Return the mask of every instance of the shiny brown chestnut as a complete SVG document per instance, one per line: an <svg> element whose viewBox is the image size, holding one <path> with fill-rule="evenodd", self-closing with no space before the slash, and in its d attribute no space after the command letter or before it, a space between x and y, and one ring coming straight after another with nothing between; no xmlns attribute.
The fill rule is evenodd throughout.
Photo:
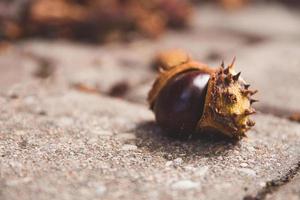
<svg viewBox="0 0 300 200"><path fill-rule="evenodd" d="M240 77L240 73L236 73L233 68L234 66L234 60L226 69L223 62L220 67L214 68L192 60L184 51L178 50L171 50L158 55L155 62L159 64L158 68L160 73L149 93L148 100L151 109L154 111L157 123L170 134L187 136L195 132L203 132L209 130L220 132L232 138L240 139L245 136L245 132L249 130L255 123L249 119L249 115L254 114L255 110L250 105L256 101L250 97L258 91L249 91L249 85Z"/></svg>
<svg viewBox="0 0 300 200"><path fill-rule="evenodd" d="M210 75L199 71L189 71L178 75L170 80L167 84L162 90L158 96L156 102L154 106L154 110L156 117L157 122L163 127L170 132L176 132L180 134L184 134L186 132L192 132L195 130L197 123L202 115L204 107L204 103L207 90L207 86Z"/></svg>

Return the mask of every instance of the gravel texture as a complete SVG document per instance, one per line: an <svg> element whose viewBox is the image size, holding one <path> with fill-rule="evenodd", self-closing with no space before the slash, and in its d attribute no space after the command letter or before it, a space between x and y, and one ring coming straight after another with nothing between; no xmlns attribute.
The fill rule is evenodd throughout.
<svg viewBox="0 0 300 200"><path fill-rule="evenodd" d="M253 195L261 189L267 181L274 179L283 175L298 162L300 153L300 125L273 116L260 114L255 117L257 124L255 128L249 132L249 137L241 142L234 143L216 138L202 137L185 141L175 140L164 136L162 131L153 122L153 114L144 106L136 105L119 100L92 94L87 94L72 90L60 91L52 90L53 85L46 89L38 82L22 86L19 91L27 91L18 93L18 98L12 98L8 96L2 96L0 100L1 106L0 130L2 130L0 141L1 181L1 194L4 199L37 199L95 199L101 197L108 199L125 198L154 199L158 198L183 199L181 198L196 199L200 197L211 199L221 199L226 192L226 199L240 199L244 196L249 194Z"/></svg>

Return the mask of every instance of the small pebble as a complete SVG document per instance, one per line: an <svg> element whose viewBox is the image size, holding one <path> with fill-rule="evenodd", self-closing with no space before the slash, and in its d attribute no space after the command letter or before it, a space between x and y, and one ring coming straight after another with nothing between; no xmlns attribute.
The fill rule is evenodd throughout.
<svg viewBox="0 0 300 200"><path fill-rule="evenodd" d="M167 167L171 166L173 163L173 161L167 161L165 165Z"/></svg>
<svg viewBox="0 0 300 200"><path fill-rule="evenodd" d="M105 193L107 189L106 188L104 185L97 185L96 188L96 193L97 195L101 195Z"/></svg>
<svg viewBox="0 0 300 200"><path fill-rule="evenodd" d="M36 98L32 96L28 96L24 98L24 102L25 104L31 106L29 105L34 105L36 102Z"/></svg>
<svg viewBox="0 0 300 200"><path fill-rule="evenodd" d="M64 127L72 126L74 124L74 120L72 118L68 117L61 117L58 122L58 125Z"/></svg>
<svg viewBox="0 0 300 200"><path fill-rule="evenodd" d="M240 151L236 150L235 150L232 152L236 155L239 155L240 153Z"/></svg>
<svg viewBox="0 0 300 200"><path fill-rule="evenodd" d="M222 161L224 159L222 158L224 157L220 156L218 157L217 158L217 159Z"/></svg>
<svg viewBox="0 0 300 200"><path fill-rule="evenodd" d="M138 146L134 145L127 144L122 146L122 150L126 151L130 151L135 150L138 148L136 147Z"/></svg>
<svg viewBox="0 0 300 200"><path fill-rule="evenodd" d="M118 134L117 133L116 138L121 140L123 141L130 140L135 140L136 138L136 136L134 134L130 133L120 133L122 134Z"/></svg>
<svg viewBox="0 0 300 200"><path fill-rule="evenodd" d="M196 170L195 175L201 177L199 176L203 176L208 172L209 168L208 166L202 166L204 167L200 167Z"/></svg>
<svg viewBox="0 0 300 200"><path fill-rule="evenodd" d="M248 166L248 164L246 163L241 163L240 166L243 167L243 168Z"/></svg>
<svg viewBox="0 0 300 200"><path fill-rule="evenodd" d="M253 152L255 151L255 148L252 146L248 146L247 149L248 151Z"/></svg>
<svg viewBox="0 0 300 200"><path fill-rule="evenodd" d="M252 177L256 176L256 172L254 170L247 168L241 168L237 170L249 176L254 176Z"/></svg>
<svg viewBox="0 0 300 200"><path fill-rule="evenodd" d="M183 163L183 159L181 158L177 158L173 160L174 165L178 165L177 166L182 164Z"/></svg>
<svg viewBox="0 0 300 200"><path fill-rule="evenodd" d="M19 136L23 136L27 134L25 131L21 130L16 130L14 133L14 134Z"/></svg>
<svg viewBox="0 0 300 200"><path fill-rule="evenodd" d="M258 184L262 187L265 187L266 186L266 182L261 182Z"/></svg>
<svg viewBox="0 0 300 200"><path fill-rule="evenodd" d="M92 131L95 135L104 136L111 136L114 134L110 131L104 130L94 130L96 131Z"/></svg>
<svg viewBox="0 0 300 200"><path fill-rule="evenodd" d="M187 165L183 167L185 168L184 169L187 171L195 171L196 168L191 165Z"/></svg>
<svg viewBox="0 0 300 200"><path fill-rule="evenodd" d="M173 166L175 167L178 166L182 165L183 161L183 159L181 158L177 158L171 161L167 161L165 165L166 167Z"/></svg>
<svg viewBox="0 0 300 200"><path fill-rule="evenodd" d="M171 187L172 189L179 190L187 190L196 188L200 186L201 185L197 182L194 182L190 180L181 180L179 181L178 181L172 184Z"/></svg>

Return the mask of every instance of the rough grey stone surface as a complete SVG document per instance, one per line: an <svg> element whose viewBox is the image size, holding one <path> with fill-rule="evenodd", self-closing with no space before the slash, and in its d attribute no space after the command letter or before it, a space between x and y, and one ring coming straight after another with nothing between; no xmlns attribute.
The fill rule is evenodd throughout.
<svg viewBox="0 0 300 200"><path fill-rule="evenodd" d="M0 98L1 105L0 126L1 133L0 148L1 195L2 199L56 199L95 199L99 198L110 199L130 199L134 198L143 199L197 199L201 197L208 199L239 199L248 194L254 194L263 187L266 182L284 174L299 161L300 147L300 125L281 119L267 115L256 115L257 126L249 133L249 137L236 144L226 141L209 138L196 138L186 141L175 140L164 136L162 131L153 122L153 114L143 106L135 105L119 100L70 90L60 91L55 90L55 84L46 88L39 83L33 82L24 86L19 91L19 98L11 98L5 95Z"/></svg>

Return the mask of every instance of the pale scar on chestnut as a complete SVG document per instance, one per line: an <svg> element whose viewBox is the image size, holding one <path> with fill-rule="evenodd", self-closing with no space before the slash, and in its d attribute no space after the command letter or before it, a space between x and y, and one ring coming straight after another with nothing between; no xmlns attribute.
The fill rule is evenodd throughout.
<svg viewBox="0 0 300 200"><path fill-rule="evenodd" d="M234 69L235 57L231 64L226 67L223 61L219 67L213 68L199 62L193 60L188 54L181 50L171 50L159 54L154 62L158 64L159 73L148 95L148 100L151 110L153 110L157 122L162 128L170 133L184 135L188 135L192 133L202 133L208 131L219 132L231 138L240 139L246 136L246 132L254 126L255 122L250 119L250 115L254 114L255 110L251 105L258 101L251 97L258 91L256 90L250 90L250 85L245 82L241 77L241 72L236 73Z"/></svg>

